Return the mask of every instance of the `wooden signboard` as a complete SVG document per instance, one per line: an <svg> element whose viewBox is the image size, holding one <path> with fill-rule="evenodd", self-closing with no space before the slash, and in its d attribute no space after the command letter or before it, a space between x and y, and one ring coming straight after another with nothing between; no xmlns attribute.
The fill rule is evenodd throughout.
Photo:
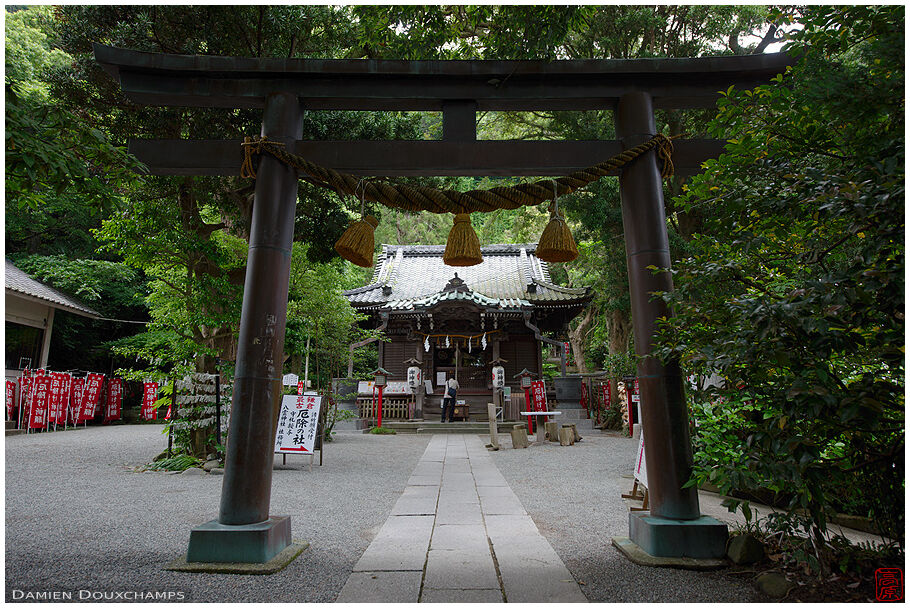
<svg viewBox="0 0 910 608"><path fill-rule="evenodd" d="M282 402L275 442L275 453L313 455L322 399L321 395L285 395Z"/></svg>

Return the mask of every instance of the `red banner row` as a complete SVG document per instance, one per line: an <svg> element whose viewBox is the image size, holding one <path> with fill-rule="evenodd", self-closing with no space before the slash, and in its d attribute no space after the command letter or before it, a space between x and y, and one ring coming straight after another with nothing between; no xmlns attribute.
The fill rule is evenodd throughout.
<svg viewBox="0 0 910 608"><path fill-rule="evenodd" d="M122 411L123 381L117 378L108 379L105 386L105 375L91 372L84 378L74 378L72 374L41 369L33 371L25 369L18 381L18 400L16 382L6 380L6 399L7 419L15 420L17 408L20 413L20 428L24 425L30 429L46 428L52 425L86 422L95 418L103 407L104 422L120 420Z"/></svg>

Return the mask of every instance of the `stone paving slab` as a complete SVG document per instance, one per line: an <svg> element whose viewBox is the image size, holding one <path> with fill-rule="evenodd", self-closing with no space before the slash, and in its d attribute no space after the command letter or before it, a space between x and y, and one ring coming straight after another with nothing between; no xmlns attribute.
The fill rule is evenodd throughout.
<svg viewBox="0 0 910 608"><path fill-rule="evenodd" d="M436 475L413 475L408 479L407 484L409 486L435 486L437 487L441 485L441 474Z"/></svg>
<svg viewBox="0 0 910 608"><path fill-rule="evenodd" d="M481 474L475 475L475 482L478 487L489 486L493 486L508 487L508 483L501 474L491 474Z"/></svg>
<svg viewBox="0 0 910 608"><path fill-rule="evenodd" d="M402 497L417 498L431 498L435 499L439 493L439 489L433 486L415 485L408 485L402 493Z"/></svg>
<svg viewBox="0 0 910 608"><path fill-rule="evenodd" d="M340 603L365 603L370 602L399 603L416 603L418 600L421 580L423 575L422 571L406 572L393 572L378 571L374 572L353 572L342 589L336 601Z"/></svg>
<svg viewBox="0 0 910 608"><path fill-rule="evenodd" d="M422 461L413 469L412 475L429 476L433 476L440 477L443 470L443 462Z"/></svg>
<svg viewBox="0 0 910 608"><path fill-rule="evenodd" d="M488 515L484 517L488 536L493 541L523 536L536 536L540 535L539 531L530 516L526 515Z"/></svg>
<svg viewBox="0 0 910 608"><path fill-rule="evenodd" d="M486 546L482 551L474 550L430 550L427 557L426 571L424 581L424 588L437 589L490 589L499 591L500 587L495 567L489 550Z"/></svg>
<svg viewBox="0 0 910 608"><path fill-rule="evenodd" d="M435 526L430 546L430 550L458 550L463 549L470 550L489 551L489 545L484 525L441 524Z"/></svg>
<svg viewBox="0 0 910 608"><path fill-rule="evenodd" d="M501 497L514 496L514 493L510 487L506 486L477 486L477 494L481 499L493 497Z"/></svg>
<svg viewBox="0 0 910 608"><path fill-rule="evenodd" d="M417 497L401 496L394 506L391 515L404 516L432 515L436 512L437 497Z"/></svg>
<svg viewBox="0 0 910 608"><path fill-rule="evenodd" d="M498 496L486 497L481 499L481 510L484 515L523 515L527 513L519 500L513 495L511 496Z"/></svg>
<svg viewBox="0 0 910 608"><path fill-rule="evenodd" d="M468 490L448 491L439 493L439 502L444 504L451 503L462 503L480 505L480 499L477 494L473 489Z"/></svg>
<svg viewBox="0 0 910 608"><path fill-rule="evenodd" d="M437 525L444 524L472 524L483 525L482 513L479 504L465 503L440 503L436 515L436 521Z"/></svg>
<svg viewBox="0 0 910 608"><path fill-rule="evenodd" d="M460 589L456 590L448 589L429 589L425 588L420 599L420 603L503 603L503 597L501 589L484 589L480 590L468 589Z"/></svg>
<svg viewBox="0 0 910 608"><path fill-rule="evenodd" d="M434 516L397 517L393 516L387 520L376 537L353 568L353 572L374 571L380 570L385 571L419 571L423 569L434 522Z"/></svg>

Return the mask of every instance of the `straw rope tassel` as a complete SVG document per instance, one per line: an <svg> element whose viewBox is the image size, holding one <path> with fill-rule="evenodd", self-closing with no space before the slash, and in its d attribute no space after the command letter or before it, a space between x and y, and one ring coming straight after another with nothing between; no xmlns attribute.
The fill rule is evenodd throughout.
<svg viewBox="0 0 910 608"><path fill-rule="evenodd" d="M379 222L373 215L367 215L351 224L335 244L335 249L341 257L361 267L372 267L373 263L374 241L374 230Z"/></svg>
<svg viewBox="0 0 910 608"><path fill-rule="evenodd" d="M578 257L578 251L571 232L564 218L557 209L553 209L548 223L540 238L535 255L540 259L549 262L568 262L574 260Z"/></svg>
<svg viewBox="0 0 910 608"><path fill-rule="evenodd" d="M455 215L453 226L449 234L443 258L445 264L451 266L471 266L479 264L483 261L480 249L479 240L471 224L470 214L466 213L460 213Z"/></svg>

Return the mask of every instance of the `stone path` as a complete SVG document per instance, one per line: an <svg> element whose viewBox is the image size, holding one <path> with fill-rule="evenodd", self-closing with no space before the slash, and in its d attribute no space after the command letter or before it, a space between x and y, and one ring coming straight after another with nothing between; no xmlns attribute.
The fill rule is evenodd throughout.
<svg viewBox="0 0 910 608"><path fill-rule="evenodd" d="M562 561L538 529L493 462L480 437L472 435L434 435L387 520L357 563L338 597L337 602L468 602L587 602L586 598Z"/></svg>

